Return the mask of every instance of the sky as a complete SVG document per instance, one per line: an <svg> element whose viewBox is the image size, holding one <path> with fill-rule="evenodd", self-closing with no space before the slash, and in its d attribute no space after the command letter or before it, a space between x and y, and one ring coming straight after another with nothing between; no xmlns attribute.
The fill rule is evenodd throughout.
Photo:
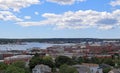
<svg viewBox="0 0 120 73"><path fill-rule="evenodd" d="M0 38L120 38L120 0L0 0Z"/></svg>

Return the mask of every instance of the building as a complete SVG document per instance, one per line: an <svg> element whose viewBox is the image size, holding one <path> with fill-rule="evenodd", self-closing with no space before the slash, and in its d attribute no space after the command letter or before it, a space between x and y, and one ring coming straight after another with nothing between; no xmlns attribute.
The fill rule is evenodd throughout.
<svg viewBox="0 0 120 73"><path fill-rule="evenodd" d="M92 73L103 73L102 67L101 69L98 64L92 64L88 63L84 63L81 65L89 67L91 72Z"/></svg>
<svg viewBox="0 0 120 73"><path fill-rule="evenodd" d="M90 70L90 68L86 66L80 65L73 65L73 67L75 67L79 73L91 73Z"/></svg>
<svg viewBox="0 0 120 73"><path fill-rule="evenodd" d="M120 73L120 69L112 69L112 70L107 73Z"/></svg>
<svg viewBox="0 0 120 73"><path fill-rule="evenodd" d="M30 55L15 55L17 56L13 56L4 58L4 62L7 64L9 64L13 63L17 61L20 61L29 62L29 60L34 56Z"/></svg>
<svg viewBox="0 0 120 73"><path fill-rule="evenodd" d="M40 65L36 65L35 68L32 69L32 73L51 73L51 68L48 66L42 64Z"/></svg>
<svg viewBox="0 0 120 73"><path fill-rule="evenodd" d="M81 65L73 65L73 67L75 67L78 71L80 73L103 73L102 69L100 68L99 67L97 64L83 64Z"/></svg>

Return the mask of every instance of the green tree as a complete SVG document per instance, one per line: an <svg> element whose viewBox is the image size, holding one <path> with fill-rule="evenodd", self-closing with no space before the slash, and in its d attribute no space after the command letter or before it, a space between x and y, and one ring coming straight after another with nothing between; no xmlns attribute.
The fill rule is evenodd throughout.
<svg viewBox="0 0 120 73"><path fill-rule="evenodd" d="M5 71L5 73L25 73L25 70L22 68L17 67L10 65L9 65Z"/></svg>
<svg viewBox="0 0 120 73"><path fill-rule="evenodd" d="M92 57L91 60L92 63L100 64L101 61L100 58L94 57Z"/></svg>
<svg viewBox="0 0 120 73"><path fill-rule="evenodd" d="M23 69L25 70L25 73L31 73L31 70L28 68Z"/></svg>
<svg viewBox="0 0 120 73"><path fill-rule="evenodd" d="M26 67L25 66L26 63L22 61L18 61L11 64L11 66L13 66L17 68L24 69L25 73L30 73L30 69Z"/></svg>
<svg viewBox="0 0 120 73"><path fill-rule="evenodd" d="M6 64L2 62L0 62L0 71L3 70L5 70L7 68L7 64Z"/></svg>
<svg viewBox="0 0 120 73"><path fill-rule="evenodd" d="M104 58L103 61L103 63L113 66L115 65L114 59L113 61L112 58Z"/></svg>
<svg viewBox="0 0 120 73"><path fill-rule="evenodd" d="M69 66L65 64L63 65L61 65L60 68L60 73L79 73L76 68L72 67L73 66Z"/></svg>
<svg viewBox="0 0 120 73"><path fill-rule="evenodd" d="M55 59L55 63L56 67L59 67L64 64L71 65L75 64L74 63L72 59L66 56L59 56Z"/></svg>
<svg viewBox="0 0 120 73"><path fill-rule="evenodd" d="M29 66L31 70L38 64L43 64L43 59L41 57L35 56L33 57L32 58L29 63Z"/></svg>
<svg viewBox="0 0 120 73"><path fill-rule="evenodd" d="M54 67L54 63L52 57L48 56L44 56L46 57L43 57L43 64L47 65L52 68Z"/></svg>
<svg viewBox="0 0 120 73"><path fill-rule="evenodd" d="M104 68L103 71L103 73L107 73L112 69L110 68Z"/></svg>
<svg viewBox="0 0 120 73"><path fill-rule="evenodd" d="M79 63L80 64L85 62L84 58L82 57L78 57L77 59L77 63Z"/></svg>
<svg viewBox="0 0 120 73"><path fill-rule="evenodd" d="M25 68L25 62L21 61L16 61L18 62L14 62L12 65L16 67L23 68Z"/></svg>
<svg viewBox="0 0 120 73"><path fill-rule="evenodd" d="M52 57L48 56L43 57L35 56L30 60L29 65L29 66L31 70L38 64L42 64L50 66L49 67L53 68L55 64L54 63Z"/></svg>
<svg viewBox="0 0 120 73"><path fill-rule="evenodd" d="M84 58L84 62L87 63L91 63L91 59L89 58Z"/></svg>

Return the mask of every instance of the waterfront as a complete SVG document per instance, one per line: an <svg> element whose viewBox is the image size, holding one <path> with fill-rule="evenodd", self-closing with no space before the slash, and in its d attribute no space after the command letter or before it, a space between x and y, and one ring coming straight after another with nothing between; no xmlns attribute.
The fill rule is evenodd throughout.
<svg viewBox="0 0 120 73"><path fill-rule="evenodd" d="M45 48L53 46L58 45L74 45L71 43L59 44L47 43L43 43L33 42L29 43L31 42L28 43L27 41L26 43L18 44L0 44L0 50L24 50L29 49L35 47L36 47L43 49L47 49Z"/></svg>

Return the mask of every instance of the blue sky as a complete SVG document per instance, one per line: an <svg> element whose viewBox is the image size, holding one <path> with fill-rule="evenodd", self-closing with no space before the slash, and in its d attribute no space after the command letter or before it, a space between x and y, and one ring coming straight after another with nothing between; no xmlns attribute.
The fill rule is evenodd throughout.
<svg viewBox="0 0 120 73"><path fill-rule="evenodd" d="M0 0L0 38L120 38L120 0Z"/></svg>

